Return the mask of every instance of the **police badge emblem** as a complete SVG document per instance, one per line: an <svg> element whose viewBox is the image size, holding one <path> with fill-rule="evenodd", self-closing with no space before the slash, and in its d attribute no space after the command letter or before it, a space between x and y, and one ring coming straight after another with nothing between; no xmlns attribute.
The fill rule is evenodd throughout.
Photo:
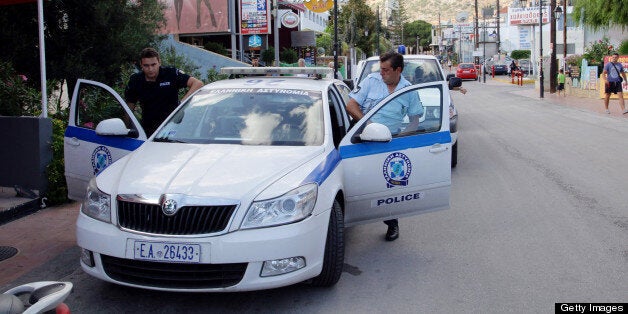
<svg viewBox="0 0 628 314"><path fill-rule="evenodd" d="M404 153L396 152L389 155L385 160L383 166L383 174L385 179L387 183L387 187L390 188L397 186L404 186L408 185L410 175L412 171L412 165L410 160Z"/></svg>
<svg viewBox="0 0 628 314"><path fill-rule="evenodd" d="M98 146L93 152L91 158L91 162L94 174L96 175L103 171L106 167L112 163L112 158L110 152L106 146Z"/></svg>

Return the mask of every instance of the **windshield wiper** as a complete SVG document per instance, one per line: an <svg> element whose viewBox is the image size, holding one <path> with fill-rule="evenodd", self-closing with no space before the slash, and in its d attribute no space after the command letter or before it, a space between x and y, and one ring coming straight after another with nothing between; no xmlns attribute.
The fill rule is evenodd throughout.
<svg viewBox="0 0 628 314"><path fill-rule="evenodd" d="M181 140L166 138L154 138L153 141L156 142L160 142L177 143L188 143L186 142Z"/></svg>

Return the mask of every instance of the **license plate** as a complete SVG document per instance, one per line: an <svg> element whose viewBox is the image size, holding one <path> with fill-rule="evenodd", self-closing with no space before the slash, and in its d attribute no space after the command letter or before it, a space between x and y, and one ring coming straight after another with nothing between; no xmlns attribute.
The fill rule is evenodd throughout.
<svg viewBox="0 0 628 314"><path fill-rule="evenodd" d="M139 241L134 241L134 258L136 259L163 262L190 263L200 263L201 251L201 246L198 244L174 243L153 242Z"/></svg>
<svg viewBox="0 0 628 314"><path fill-rule="evenodd" d="M463 73L470 73L470 71L468 70L464 70Z"/></svg>

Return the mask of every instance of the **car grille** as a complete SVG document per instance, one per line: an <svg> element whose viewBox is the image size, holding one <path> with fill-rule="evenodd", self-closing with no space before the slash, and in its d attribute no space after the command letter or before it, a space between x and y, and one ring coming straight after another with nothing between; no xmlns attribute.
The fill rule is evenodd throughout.
<svg viewBox="0 0 628 314"><path fill-rule="evenodd" d="M101 258L104 270L109 277L117 281L145 286L161 288L186 289L222 288L232 286L238 284L242 279L247 267L247 263L220 264L190 264L154 262L125 259L102 255Z"/></svg>
<svg viewBox="0 0 628 314"><path fill-rule="evenodd" d="M226 227L236 207L235 205L225 206L187 206L180 208L173 216L168 216L163 213L159 205L130 202L118 200L118 220L121 227L137 231L155 234L172 235L189 235L213 233L223 231Z"/></svg>

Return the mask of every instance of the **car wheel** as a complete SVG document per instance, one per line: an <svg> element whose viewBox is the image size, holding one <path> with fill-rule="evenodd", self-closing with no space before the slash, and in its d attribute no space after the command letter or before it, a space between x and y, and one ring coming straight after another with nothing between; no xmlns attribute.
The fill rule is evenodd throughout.
<svg viewBox="0 0 628 314"><path fill-rule="evenodd" d="M313 286L324 287L329 287L335 285L341 277L344 261L344 219L340 203L335 199L331 210L324 255L322 272L309 283Z"/></svg>
<svg viewBox="0 0 628 314"><path fill-rule="evenodd" d="M457 165L457 147L458 143L456 140L456 142L452 147L451 165L452 168L455 168Z"/></svg>

